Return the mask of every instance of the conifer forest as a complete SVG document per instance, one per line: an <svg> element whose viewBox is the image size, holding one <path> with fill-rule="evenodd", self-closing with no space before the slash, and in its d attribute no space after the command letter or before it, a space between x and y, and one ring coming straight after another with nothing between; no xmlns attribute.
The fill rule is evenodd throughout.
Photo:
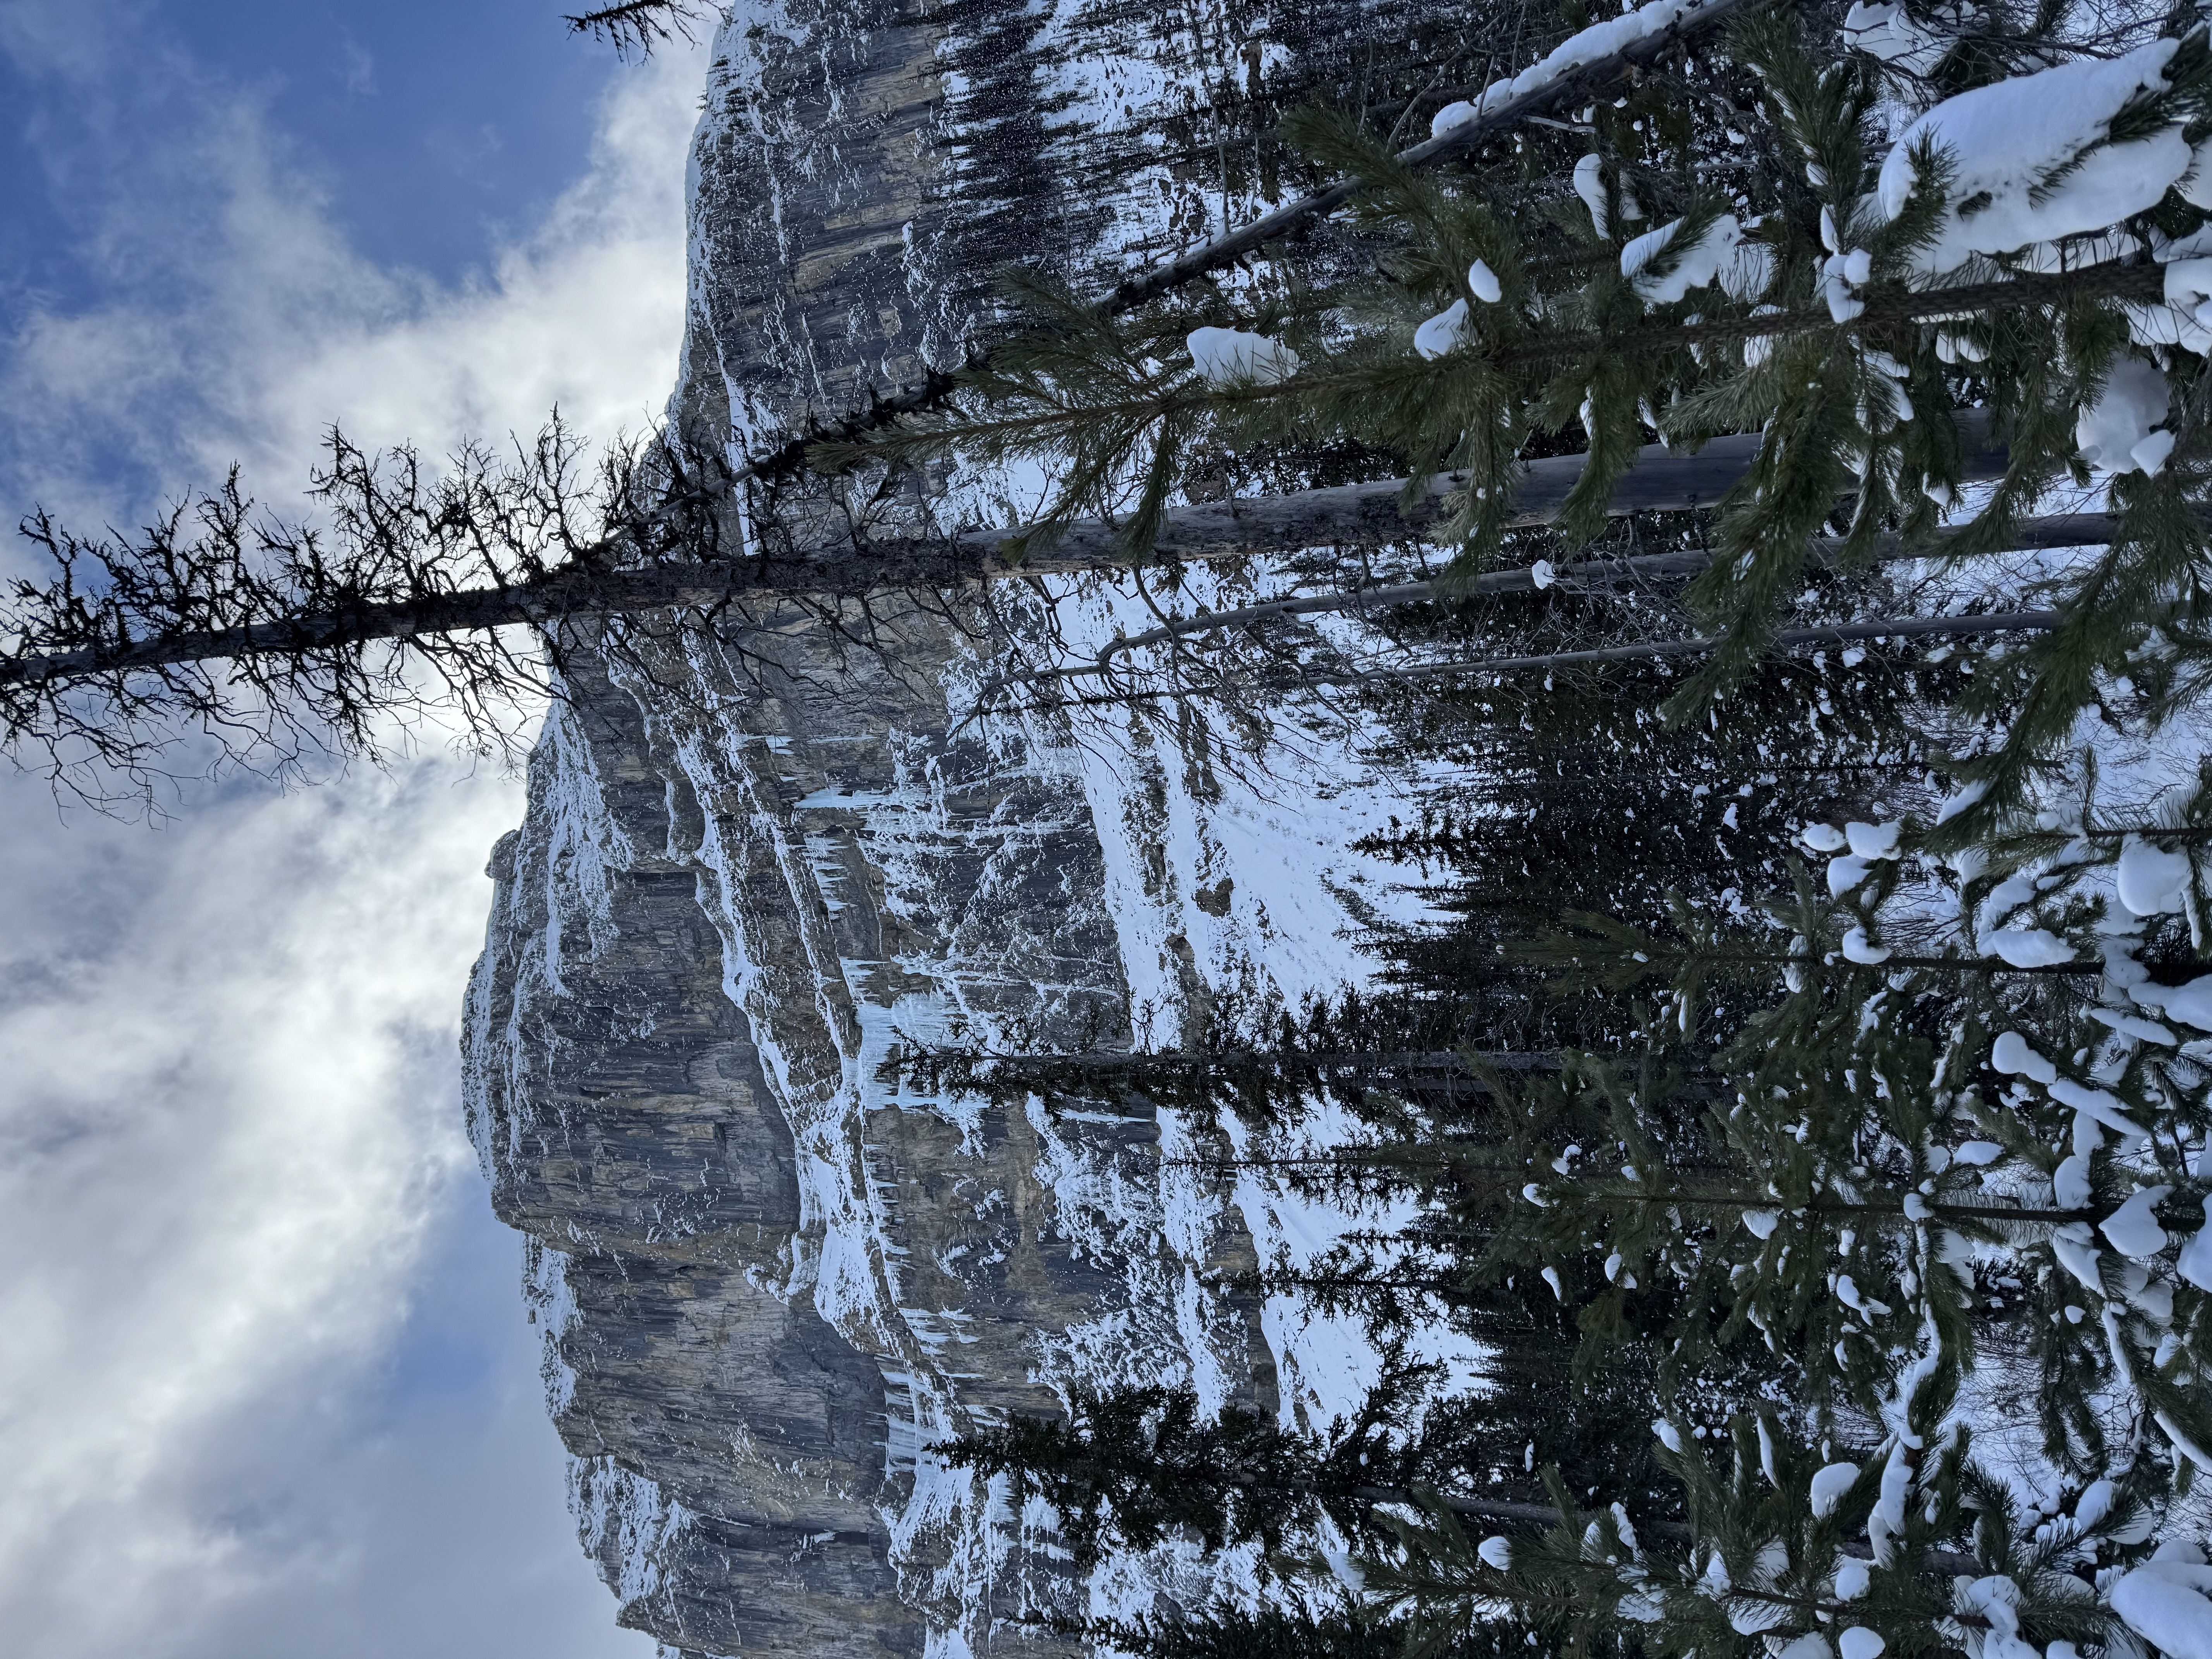
<svg viewBox="0 0 2212 1659"><path fill-rule="evenodd" d="M562 432L439 475L334 441L321 531L260 517L232 487L132 541L33 521L58 575L12 593L0 688L11 752L67 792L130 811L193 754L288 775L441 708L489 750L585 671L661 676L688 652L738 684L774 667L743 641L800 617L875 674L902 671L906 616L927 613L963 639L955 727L1161 733L1198 782L1283 798L1308 751L1347 750L1409 802L1359 841L1416 904L1368 908L1340 987L1302 1000L1218 993L1179 1022L1102 1005L1081 1036L904 1031L881 1067L886 1088L1085 1125L1175 1119L1162 1160L1226 1190L1263 1179L1334 1221L1312 1247L1257 1251L1237 1288L1321 1307L1385 1357L1363 1407L1331 1420L1144 1382L965 1423L932 1454L993 1490L1076 1580L1109 1558L1170 1547L1218 1568L1215 1595L1133 1609L1046 1595L995 1613L1007 1631L1158 1659L2212 1659L2212 13L2197 1L1466 0L1265 85L1258 59L1223 65L1222 97L1266 102L1258 139L1231 152L1200 113L1165 138L1276 205L1103 283L1003 237L966 264L994 320L925 380L722 455L672 427L594 466ZM1021 483L1020 510L955 524L930 504L977 476ZM704 9L617 7L617 43L647 52ZM1085 593L1118 595L1110 636L1084 630ZM1227 870L1200 909L1262 878Z"/></svg>
<svg viewBox="0 0 2212 1659"><path fill-rule="evenodd" d="M1436 921L1368 935L1382 988L1212 1031L1194 1051L1089 1065L1059 1056L940 1054L964 1084L1110 1110L1168 1097L1212 1123L1198 1162L1263 1169L1370 1218L1310 1262L1261 1266L1382 1333L1395 1363L1363 1413L1292 1433L1249 1413L1200 1421L1188 1390L1129 1389L966 1438L953 1455L1045 1497L1076 1555L1186 1528L1211 1547L1256 1540L1294 1595L1104 1632L1132 1652L1195 1655L1762 1654L1782 1659L2212 1653L2203 1479L2212 1471L2212 1037L2206 854L2212 811L2198 632L2207 599L2205 304L2192 265L2212 244L2212 46L2197 13L2066 7L1691 7L1663 0L1608 21L1561 8L1565 46L1438 113L1413 148L1314 106L1285 114L1283 143L1350 189L1341 234L1283 252L1238 282L1110 314L1036 281L1008 290L1037 320L969 374L956 406L829 449L828 461L894 469L973 450L1046 459L1060 491L1043 526L1117 511L1133 559L1158 543L1197 456L1229 480L1336 483L1398 470L1431 520L1422 556L1285 604L1171 618L1088 662L998 675L984 696L1194 707L1237 764L1331 719L1423 782L1421 812L1373 843L1433 899ZM1595 96L1524 115L1546 78L1663 29L1668 50ZM1437 1404L1412 1339L1437 1322L1480 1339L1487 1388ZM1741 434L1728 469L1644 511L1631 495ZM1575 457L1565 490L1531 501L1532 459Z"/></svg>

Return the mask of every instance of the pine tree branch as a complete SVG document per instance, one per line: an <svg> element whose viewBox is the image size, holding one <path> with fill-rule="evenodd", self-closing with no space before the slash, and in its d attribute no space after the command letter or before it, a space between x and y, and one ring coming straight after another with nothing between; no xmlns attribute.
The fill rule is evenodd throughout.
<svg viewBox="0 0 2212 1659"><path fill-rule="evenodd" d="M1611 83L1632 69L1658 58L1691 36L1702 33L1747 9L1752 0L1710 0L1660 34L1647 37L1613 57L1577 68L1396 155L1403 167L1420 170L1459 159L1487 141L1574 95ZM1167 264L1118 284L1097 307L1103 316L1122 313L1301 229L1340 208L1365 185L1354 175L1211 240Z"/></svg>
<svg viewBox="0 0 2212 1659"><path fill-rule="evenodd" d="M1565 1517L1555 1505L1503 1500L1486 1500L1439 1495L1440 1500L1456 1515L1469 1518L1520 1524L1580 1528L1595 1517L1597 1511L1581 1511ZM1939 1573L1979 1576L1983 1570L1973 1557L1949 1551L1928 1551L1923 1559ZM1637 1531L1677 1543L1694 1542L1698 1534L1686 1523L1663 1520L1637 1522ZM1405 1488L1370 1486L1354 1488L1352 1495L1364 1504L1418 1504L1418 1495ZM1871 1545L1850 1540L1838 1544L1839 1553L1864 1561L1875 1559ZM1798 1605L1798 1601L1731 1586L1729 1593Z"/></svg>
<svg viewBox="0 0 2212 1659"><path fill-rule="evenodd" d="M1937 289L1875 290L1866 295L1861 313L1840 322L1824 307L1628 329L1614 333L1592 330L1544 336L1489 349L1478 342L1460 350L1498 364L1539 364L1562 360L1670 351L1772 337L1858 332L1872 325L1932 323L1983 313L2061 307L2087 298L2143 302L2164 301L2166 269L2154 264L2111 264L2075 271L2031 273L1990 282ZM1316 389L1355 389L1364 382L1359 374L1299 376L1244 390L1243 395L1256 401L1299 397ZM1127 413L1160 405L1131 404Z"/></svg>
<svg viewBox="0 0 2212 1659"><path fill-rule="evenodd" d="M2165 270L2156 264L2113 264L2078 271L2025 275L1993 282L1928 290L1875 291L1864 301L1860 314L1840 322L1824 307L1606 331L1583 329L1494 345L1476 337L1436 358L1433 371L1414 364L1414 372L1447 377L1477 365L1495 368L1587 361L1603 362L1762 338L1858 332L1872 325L1923 323L1980 313L2060 307L2089 298L2150 303L2164 297ZM929 446L945 447L1015 441L1036 446L1062 434L1079 439L1085 433L1197 419L1219 408L1221 393L1211 386L1181 385L1171 390L1087 401L1055 400L1048 409L960 422L922 434ZM1370 397L1384 386L1404 386L1408 370L1405 362L1316 368L1277 380L1237 386L1236 405L1255 410L1278 403ZM871 418L825 447L847 449L860 432L891 423Z"/></svg>
<svg viewBox="0 0 2212 1659"><path fill-rule="evenodd" d="M1426 168L1458 160L1481 144L1557 104L1605 86L1749 9L1755 0L1708 0L1662 33L1642 40L1615 56L1580 67L1399 155L1396 160L1408 167ZM1342 205L1362 188L1363 180L1352 176L1273 211L1117 285L1095 307L1103 318L1122 314L1190 282L1240 260L1271 242L1302 232ZM788 476L806 467L808 453L818 445L848 443L908 416L939 408L958 387L955 376L933 368L920 383L872 400L870 407L830 425L811 428L732 474L732 485ZM971 354L967 368L978 369L989 361L989 353Z"/></svg>
<svg viewBox="0 0 2212 1659"><path fill-rule="evenodd" d="M1738 342L1759 337L1856 331L1874 325L1934 322L1984 313L2061 307L2082 299L2098 298L2140 302L2160 301L2165 295L2166 269L2154 264L2124 264L2114 263L2070 272L2031 273L1993 282L1929 289L1875 291L1867 295L1862 313L1840 323L1824 307L1633 331L1611 337L1595 332L1535 342L1498 353L1499 361L1538 361L1606 351L1642 351Z"/></svg>

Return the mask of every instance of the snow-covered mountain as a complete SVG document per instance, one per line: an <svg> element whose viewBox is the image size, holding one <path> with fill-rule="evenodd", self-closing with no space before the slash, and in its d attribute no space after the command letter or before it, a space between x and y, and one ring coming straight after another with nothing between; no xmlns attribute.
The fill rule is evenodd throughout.
<svg viewBox="0 0 2212 1659"><path fill-rule="evenodd" d="M1031 1516L929 1456L931 1442L1010 1410L1047 1410L1075 1382L1189 1381L1203 1397L1328 1418L1362 1390L1374 1357L1332 1322L1231 1291L1224 1277L1278 1251L1323 1248L1328 1219L1173 1164L1187 1128L1173 1115L1083 1121L902 1092L878 1073L893 1042L965 1038L1019 1049L1085 1045L1104 1029L1167 1047L1202 1025L1212 999L1291 1003L1359 972L1343 935L1353 915L1407 904L1347 846L1396 803L1333 749L1261 787L1213 773L1164 725L1085 734L958 720L977 674L970 617L892 601L869 619L889 652L851 649L842 617L795 605L727 627L719 651L644 638L617 663L582 659L534 755L526 821L492 855L498 893L465 1025L471 1117L501 1218L527 1234L551 1411L573 1456L574 1513L629 1624L686 1653L849 1659L1055 1648L1023 1621L1044 1608L1132 1607L1202 1570L1168 1551L1075 1581ZM959 361L1006 264L1031 260L1095 283L1246 213L1279 187L1278 161L1253 135L1270 88L1347 87L1367 42L1419 58L1421 30L1389 6L1329 0L1277 13L1229 0L1176 8L997 0L740 3L720 33L691 162L690 322L671 422L696 455L728 455ZM835 503L790 489L769 504L776 533L828 541ZM965 480L946 512L1018 507L1015 480ZM1112 633L1115 599L1072 599L1063 624Z"/></svg>

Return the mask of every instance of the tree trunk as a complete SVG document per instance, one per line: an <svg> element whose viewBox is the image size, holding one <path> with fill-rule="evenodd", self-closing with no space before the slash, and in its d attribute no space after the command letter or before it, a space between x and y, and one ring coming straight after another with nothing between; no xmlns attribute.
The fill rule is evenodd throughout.
<svg viewBox="0 0 2212 1659"><path fill-rule="evenodd" d="M1101 648L1095 663L1007 677L1004 685L1103 673L1111 659L1129 650L1279 617L1365 611L1396 605L1557 588L1565 592L1597 592L1655 580L1692 575L1710 567L1712 556L1698 549L1662 554L1582 561L1555 572L1541 583L1532 567L1497 571L1456 581L1446 579L1276 601L1219 612L1203 612L1137 635L1117 637ZM2001 552L2108 544L2119 522L2114 514L2076 514L2027 520L2015 526ZM1877 544L1871 557L1877 562L1944 556L1946 547L1961 533L1952 530L1924 543L1887 534ZM1842 538L1824 538L1813 544L1810 563L1826 568L1840 562ZM1688 647L1671 643L1661 655Z"/></svg>
<svg viewBox="0 0 2212 1659"><path fill-rule="evenodd" d="M632 615L664 609L704 609L791 594L837 596L1127 568L1119 526L1090 520L1067 526L1049 552L1011 567L997 550L1013 531L969 529L936 538L840 543L809 557L629 569L573 568L542 581L444 594L396 605L370 605L228 629L206 630L0 661L0 689L191 662L331 649L416 635L476 631L592 615ZM1441 516L1441 502L1459 481L1441 474L1426 481L1410 509L1401 506L1404 479L1187 506L1170 512L1154 556L1164 561L1220 560L1323 546L1373 546L1416 539ZM1755 434L1717 439L1692 455L1649 445L1615 488L1607 511L1616 515L1709 507L1744 475L1761 441ZM1585 463L1571 455L1529 462L1516 489L1514 525L1533 526L1553 522ZM1671 554L1616 562L1622 580L1702 568L1702 554ZM2001 477L2006 453L1970 428L1969 480ZM1527 570L1477 577L1471 591L1487 593L1530 590L1535 583ZM2081 538L2069 526L2109 524L2100 514L2046 522L2069 526L2063 539L2027 542L2022 545L2067 545Z"/></svg>

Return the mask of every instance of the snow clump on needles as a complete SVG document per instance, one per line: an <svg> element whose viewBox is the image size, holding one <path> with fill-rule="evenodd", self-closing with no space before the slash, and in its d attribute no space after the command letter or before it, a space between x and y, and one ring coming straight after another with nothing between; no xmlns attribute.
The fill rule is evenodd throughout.
<svg viewBox="0 0 2212 1659"><path fill-rule="evenodd" d="M1972 89L1934 106L1906 128L1881 167L1876 197L1886 218L1898 219L1920 180L1920 156L1929 150L1945 156L1952 168L1946 212L1938 236L1916 256L1930 276L1954 270L1972 256L2008 253L2057 238L2099 230L2155 206L2196 161L2179 122L2142 141L2107 143L2112 121L2139 94L2168 90L2162 71L2181 43L2164 38L2109 60L2086 58Z"/></svg>
<svg viewBox="0 0 2212 1659"><path fill-rule="evenodd" d="M1438 112L1431 119L1431 137L1439 137L1459 126L1547 88L1574 70L1614 57L1646 39L1660 34L1709 5L1714 0L1650 0L1650 3L1582 29L1528 70L1491 83L1475 100L1455 101Z"/></svg>
<svg viewBox="0 0 2212 1659"><path fill-rule="evenodd" d="M1296 375L1303 362L1289 347L1260 335L1222 327L1201 327L1189 333L1186 345L1201 376L1212 386L1225 387L1245 385L1273 386Z"/></svg>

